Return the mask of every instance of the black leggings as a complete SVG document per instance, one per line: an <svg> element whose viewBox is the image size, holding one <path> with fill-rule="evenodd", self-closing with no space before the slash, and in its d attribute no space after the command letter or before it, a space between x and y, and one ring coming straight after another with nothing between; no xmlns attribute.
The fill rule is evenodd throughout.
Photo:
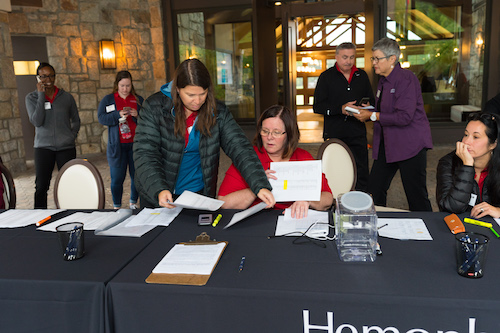
<svg viewBox="0 0 500 333"><path fill-rule="evenodd" d="M36 172L34 203L34 208L47 209L47 193L49 189L54 166L56 163L59 171L65 163L76 158L76 149L74 148L58 151L42 148L34 148L34 156Z"/></svg>

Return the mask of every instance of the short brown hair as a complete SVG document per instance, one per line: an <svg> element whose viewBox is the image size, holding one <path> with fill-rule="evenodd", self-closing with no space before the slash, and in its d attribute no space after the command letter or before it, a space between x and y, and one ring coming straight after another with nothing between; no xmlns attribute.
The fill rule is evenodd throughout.
<svg viewBox="0 0 500 333"><path fill-rule="evenodd" d="M300 137L300 133L296 119L296 115L291 112L287 107L278 105L273 105L265 110L261 115L258 121L257 126L257 131L253 141L254 145L256 145L260 151L262 151L263 143L262 138L260 133L262 128L262 124L264 120L268 118L279 117L283 122L285 126L285 130L287 137L287 141L283 153L282 158L287 158L291 156L298 146L298 144Z"/></svg>

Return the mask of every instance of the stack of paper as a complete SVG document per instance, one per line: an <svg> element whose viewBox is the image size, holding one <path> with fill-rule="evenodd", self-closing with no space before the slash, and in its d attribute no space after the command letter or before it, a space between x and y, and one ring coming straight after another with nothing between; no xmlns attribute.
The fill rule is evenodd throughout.
<svg viewBox="0 0 500 333"><path fill-rule="evenodd" d="M154 209L150 208L144 208L136 215L126 224L127 227L131 227L147 225L160 226L168 226L179 214L182 210L181 206L172 209L166 208L158 208Z"/></svg>
<svg viewBox="0 0 500 333"><path fill-rule="evenodd" d="M413 219L409 218L405 219L389 218L378 218L377 224L378 228L378 232L379 236L384 237L405 240L432 240L432 236L430 234L423 220L417 218Z"/></svg>
<svg viewBox="0 0 500 333"><path fill-rule="evenodd" d="M284 216L278 216L278 218L275 235L278 236L300 236L306 232L309 229L306 235L313 238L323 239L329 234L328 216L328 212L317 211L313 210L308 210L307 217L301 219L293 218L291 216L291 209L287 208ZM310 228L314 223L318 223L314 227Z"/></svg>
<svg viewBox="0 0 500 333"><path fill-rule="evenodd" d="M34 224L46 218L59 212L64 211L63 209L55 209L51 210L41 209L28 210L14 209L10 209L0 214L0 228L11 228L24 227L29 225Z"/></svg>
<svg viewBox="0 0 500 333"><path fill-rule="evenodd" d="M226 245L225 243L221 242L221 243L205 245L198 245L176 244L157 265L153 270L153 273L176 274L189 274L210 275Z"/></svg>
<svg viewBox="0 0 500 333"><path fill-rule="evenodd" d="M107 212L95 211L91 213L80 212L76 212L66 217L60 219L54 222L46 224L41 226L38 230L45 231L50 231L55 232L57 227L65 223L74 222L80 222L84 224L84 230L89 230L104 229L109 226L113 225L125 219L131 215L132 211L128 209L124 209L122 210Z"/></svg>

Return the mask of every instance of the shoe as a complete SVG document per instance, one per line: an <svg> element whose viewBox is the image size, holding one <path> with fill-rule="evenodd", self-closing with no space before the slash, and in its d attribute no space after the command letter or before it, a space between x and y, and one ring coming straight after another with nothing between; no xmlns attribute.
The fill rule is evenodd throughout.
<svg viewBox="0 0 500 333"><path fill-rule="evenodd" d="M136 204L137 203L130 203L130 209L133 209L134 210L138 208Z"/></svg>

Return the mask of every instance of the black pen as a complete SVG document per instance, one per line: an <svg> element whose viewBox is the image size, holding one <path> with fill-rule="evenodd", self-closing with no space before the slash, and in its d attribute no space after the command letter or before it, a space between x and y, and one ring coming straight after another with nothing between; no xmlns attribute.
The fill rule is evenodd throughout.
<svg viewBox="0 0 500 333"><path fill-rule="evenodd" d="M376 229L378 230L388 225L389 224L385 224L381 226Z"/></svg>
<svg viewBox="0 0 500 333"><path fill-rule="evenodd" d="M242 256L239 266L239 271L240 273L243 269L245 261L245 256Z"/></svg>

